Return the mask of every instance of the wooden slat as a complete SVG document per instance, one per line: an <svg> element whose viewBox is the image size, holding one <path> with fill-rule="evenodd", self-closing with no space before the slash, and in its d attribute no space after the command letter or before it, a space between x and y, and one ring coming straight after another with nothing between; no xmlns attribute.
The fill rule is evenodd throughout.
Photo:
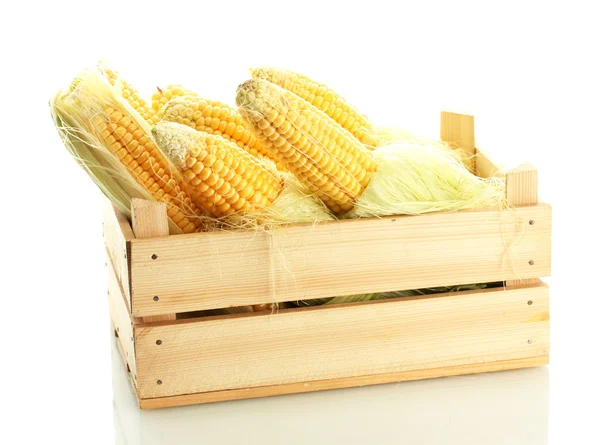
<svg viewBox="0 0 600 445"><path fill-rule="evenodd" d="M114 265L108 257L107 264L107 273L108 289L110 317L113 325L118 334L118 343L123 353L124 359L134 377L137 375L137 367L134 340L134 326L130 317L128 309L126 305L126 298L122 286L117 278Z"/></svg>
<svg viewBox="0 0 600 445"><path fill-rule="evenodd" d="M139 406L143 409L154 409L197 404L290 394L372 385L452 376L479 373L500 371L541 366L548 364L548 355L543 356L502 361L495 361L465 365L392 373L325 380L248 388L200 393L145 399L139 399Z"/></svg>
<svg viewBox="0 0 600 445"><path fill-rule="evenodd" d="M166 205L160 202L154 202L136 198L133 198L131 206L132 220L132 226L133 232L136 238L141 239L165 236L169 236L169 226Z"/></svg>
<svg viewBox="0 0 600 445"><path fill-rule="evenodd" d="M538 178L537 169L528 163L506 172L506 196L508 204L512 206L532 205L538 203Z"/></svg>
<svg viewBox="0 0 600 445"><path fill-rule="evenodd" d="M499 177L504 175L504 166L497 160L487 152L477 147L475 151L475 157L476 175L480 177L485 178Z"/></svg>
<svg viewBox="0 0 600 445"><path fill-rule="evenodd" d="M166 206L164 203L148 201L143 199L133 198L131 203L132 223L133 231L137 239L144 239L169 235L169 223ZM152 322L170 320L176 320L176 313L167 314L143 317L143 322Z"/></svg>
<svg viewBox="0 0 600 445"><path fill-rule="evenodd" d="M128 220L108 199L105 199L103 209L103 229L106 247L108 251L115 268L117 276L123 287L126 296L127 306L131 310L131 300L129 270L130 245L130 241L135 238Z"/></svg>
<svg viewBox="0 0 600 445"><path fill-rule="evenodd" d="M132 283L133 315L144 316L343 295L495 281L509 279L543 277L550 273L550 252L551 208L547 204L507 211L493 210L339 221L317 225L293 226L271 232L229 232L192 234L132 241ZM534 256L537 260L534 267L527 262ZM535 231L527 222L536 219Z"/></svg>
<svg viewBox="0 0 600 445"><path fill-rule="evenodd" d="M538 203L538 177L537 170L532 165L527 163L509 171L506 174L506 198L509 206L530 206ZM506 287L513 287L522 284L531 284L535 283L535 279L519 276L517 280L506 280ZM533 224L528 230L535 231L537 222L532 218ZM536 262L537 258L533 256L530 261ZM547 243L550 244L550 239Z"/></svg>
<svg viewBox="0 0 600 445"><path fill-rule="evenodd" d="M464 156L464 164L473 172L475 172L475 145L474 118L473 116L448 112L441 112L440 127L440 139L454 147L459 148Z"/></svg>
<svg viewBox="0 0 600 445"><path fill-rule="evenodd" d="M549 343L548 320L548 289L545 285L506 290L502 288L349 305L291 310L271 315L241 315L236 318L177 322L138 326L136 330L136 346L138 369L138 389L141 399L185 394L275 385L451 367L544 356L548 354Z"/></svg>

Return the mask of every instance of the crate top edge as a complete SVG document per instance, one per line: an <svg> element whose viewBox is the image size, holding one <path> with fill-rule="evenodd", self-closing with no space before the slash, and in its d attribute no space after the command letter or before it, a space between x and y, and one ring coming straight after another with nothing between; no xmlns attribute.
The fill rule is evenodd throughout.
<svg viewBox="0 0 600 445"><path fill-rule="evenodd" d="M134 237L131 224L121 212L121 217L127 222L129 236L125 236L127 242L131 242L136 244L143 243L151 243L155 241L200 239L208 237L213 237L232 236L236 235L243 236L250 234L263 233L267 234L279 231L294 230L311 230L316 227L347 226L352 224L358 227L358 225L383 224L388 221L395 222L399 219L404 220L416 218L446 218L451 219L457 215L480 213L498 214L526 208L535 209L553 209L549 203L540 202L532 205L522 205L500 209L493 208L485 209L480 208L463 210L452 212L434 212L416 215L395 215L379 217L375 217L321 221L314 223L303 223L282 225L271 229L249 229L245 228L239 229L231 229L207 232L201 232L185 234L173 234L158 237L139 239ZM115 206L114 211L120 213Z"/></svg>

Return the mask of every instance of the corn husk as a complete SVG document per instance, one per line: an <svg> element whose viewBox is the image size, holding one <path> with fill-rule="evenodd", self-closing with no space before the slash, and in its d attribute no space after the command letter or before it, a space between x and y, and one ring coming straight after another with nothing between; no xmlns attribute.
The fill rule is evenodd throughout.
<svg viewBox="0 0 600 445"><path fill-rule="evenodd" d="M413 215L441 211L454 211L477 208L499 208L505 205L505 197L504 182L498 178L482 179L473 174L464 166L458 153L441 143L424 142L417 139L404 139L376 148L373 152L378 161L379 165L370 182L352 210L346 214L344 218L377 217L391 215Z"/></svg>

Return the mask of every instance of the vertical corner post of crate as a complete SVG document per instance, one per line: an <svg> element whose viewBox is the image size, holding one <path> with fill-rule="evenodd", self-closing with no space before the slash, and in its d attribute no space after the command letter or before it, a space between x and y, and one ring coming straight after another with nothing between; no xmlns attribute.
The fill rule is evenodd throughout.
<svg viewBox="0 0 600 445"><path fill-rule="evenodd" d="M528 162L506 172L505 177L506 203L510 207L534 205L538 203L538 173L536 168ZM536 278L530 278L532 279L508 280L504 283L507 288L511 288L523 285L534 284L540 281ZM536 263L533 257L530 261L533 266Z"/></svg>
<svg viewBox="0 0 600 445"><path fill-rule="evenodd" d="M141 239L165 236L169 236L169 222L165 203L155 202L134 198L131 203L132 227L136 239ZM150 322L176 320L176 314L166 314L141 317L144 323Z"/></svg>
<svg viewBox="0 0 600 445"><path fill-rule="evenodd" d="M460 150L461 155L465 164L471 172L475 173L476 169L476 153L475 144L474 121L474 116L443 111L442 110L440 118L440 139L448 144L455 149Z"/></svg>

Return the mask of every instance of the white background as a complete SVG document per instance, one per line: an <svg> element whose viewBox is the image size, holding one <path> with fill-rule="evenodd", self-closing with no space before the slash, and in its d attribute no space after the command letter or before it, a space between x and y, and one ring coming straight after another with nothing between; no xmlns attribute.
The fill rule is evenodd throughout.
<svg viewBox="0 0 600 445"><path fill-rule="evenodd" d="M116 436L119 443L292 443L386 443L535 444L598 443L599 388L597 367L599 299L598 151L600 83L598 13L591 2L382 2L378 1L338 2L165 2L55 1L47 2L11 2L2 6L0 21L2 57L0 108L3 202L1 224L2 347L1 396L5 410L0 435L2 443L112 444ZM541 198L554 204L553 273L551 284L551 366L537 370L402 384L171 410L140 414L128 404L126 385L117 393L115 406L130 406L113 412L112 380L122 379L118 368L112 373L100 208L101 195L62 147L49 115L47 100L82 68L106 58L148 98L156 84L181 83L207 97L233 103L235 87L249 76L247 67L270 64L300 71L335 88L377 123L403 126L426 135L436 135L441 109L475 114L477 144L510 160L531 161L539 168Z"/></svg>

